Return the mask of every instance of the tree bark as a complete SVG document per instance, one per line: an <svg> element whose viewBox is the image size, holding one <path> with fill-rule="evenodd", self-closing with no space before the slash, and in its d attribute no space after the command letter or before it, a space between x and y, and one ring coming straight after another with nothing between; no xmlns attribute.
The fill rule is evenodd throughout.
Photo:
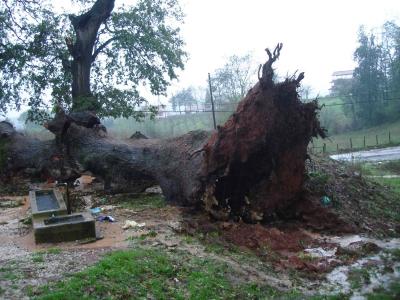
<svg viewBox="0 0 400 300"><path fill-rule="evenodd" d="M0 153L0 179L4 180L20 172L24 172L31 176L39 175L44 179L49 177L63 179L67 179L76 174L75 168L70 165L63 155L62 151L60 151L55 140L47 141L42 141L35 138L29 137L17 132L13 126L7 122L0 122Z"/></svg>
<svg viewBox="0 0 400 300"><path fill-rule="evenodd" d="M303 103L299 100L297 89L304 75L290 78L280 83L274 83L272 64L279 56L281 44L272 53L268 51L269 59L263 67L259 81L239 104L236 111L223 126L212 132L195 131L173 139L159 139L117 140L107 136L102 126L93 120L93 115L80 116L93 121L85 122L60 113L47 126L59 139L64 148L63 158L74 161L80 170L88 170L101 177L121 181L138 183L143 186L156 182L160 185L166 200L186 205L200 205L214 217L218 219L236 218L251 222L266 220L283 211L302 199L303 185L305 177L305 161L307 157L307 147L312 137L325 134L317 118L317 102ZM14 137L6 137L10 141L20 137L15 133ZM19 152L14 155L11 163L18 158ZM50 147L42 144L43 149Z"/></svg>
<svg viewBox="0 0 400 300"><path fill-rule="evenodd" d="M66 39L68 49L73 59L71 68L72 76L72 83L73 111L88 110L95 110L96 108L95 102L92 95L90 85L90 73L92 64L98 53L99 52L94 49L100 25L108 19L114 7L114 0L97 0L91 9L87 12L79 16L71 15L69 17L75 32L75 39Z"/></svg>

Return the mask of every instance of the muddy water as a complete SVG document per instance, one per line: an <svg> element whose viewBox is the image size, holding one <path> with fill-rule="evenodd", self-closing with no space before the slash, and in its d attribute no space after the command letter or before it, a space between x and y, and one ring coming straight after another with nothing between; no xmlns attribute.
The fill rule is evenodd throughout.
<svg viewBox="0 0 400 300"><path fill-rule="evenodd" d="M325 276L327 281L323 288L323 292L341 293L352 294L351 299L355 300L366 299L365 295L372 292L379 287L388 288L391 283L400 280L400 262L395 262L391 254L384 250L400 249L400 238L382 240L359 236L360 235L349 235L347 236L330 238L330 241L339 245L344 248L355 242L363 242L374 243L382 249L379 253L359 259L350 265L342 266L337 267ZM349 274L353 271L362 269L367 272L369 280L364 280L360 286L355 286L349 279ZM325 257L333 257L331 252L327 251ZM389 264L390 268L386 268Z"/></svg>
<svg viewBox="0 0 400 300"><path fill-rule="evenodd" d="M348 161L379 161L396 160L400 159L400 147L392 147L380 149L376 149L365 151L361 151L341 154L331 155L330 157L335 160Z"/></svg>
<svg viewBox="0 0 400 300"><path fill-rule="evenodd" d="M400 249L400 238L386 239L383 240L365 237L358 235L343 235L345 236L329 238L329 241L339 244L342 247L348 247L351 243L360 242L368 242L376 244L378 246L383 249Z"/></svg>

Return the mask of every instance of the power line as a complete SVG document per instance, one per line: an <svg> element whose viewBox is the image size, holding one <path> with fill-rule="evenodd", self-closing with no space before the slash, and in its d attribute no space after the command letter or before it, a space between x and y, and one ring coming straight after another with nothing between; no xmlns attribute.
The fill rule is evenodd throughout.
<svg viewBox="0 0 400 300"><path fill-rule="evenodd" d="M370 96L371 94L371 92L363 92L355 94L351 94L332 96L326 96L320 97L318 96L314 99L302 99L305 100L323 100L336 99L349 98L353 98L356 96ZM385 91L375 94L384 96L390 94L396 94L400 96L399 92L395 90L385 90Z"/></svg>
<svg viewBox="0 0 400 300"><path fill-rule="evenodd" d="M182 111L170 110L165 110L161 111L157 111L160 113L177 113L181 114L190 113L210 113L213 111L211 110L186 110ZM323 104L322 107L330 107L337 106L354 105L364 103L371 103L371 101L356 101L354 102L348 102L329 104ZM400 102L400 97L396 98L385 98L379 101L380 102L384 103L385 102ZM228 113L235 112L235 110L215 110L215 112ZM140 111L143 112L148 112L150 113L152 111Z"/></svg>
<svg viewBox="0 0 400 300"><path fill-rule="evenodd" d="M181 115L192 113L212 113L213 111L209 109L205 109L201 110L199 109L193 110L189 109L191 110L159 110L158 113L175 113ZM370 103L373 101L355 101L353 102L347 102L327 104L322 104L322 107L332 107L337 106L354 105L364 103ZM379 100L379 103L389 102L400 102L400 97L395 97L393 98L384 98ZM348 98L354 96L352 95L343 95L345 96L340 96L335 97L333 96L325 97L318 99L314 99L316 100L337 99ZM232 113L236 111L237 110L215 110L215 112L222 113ZM218 106L233 106L237 104L225 103L220 103L222 104L218 104ZM154 113L154 111L147 110L143 110L139 112L146 113Z"/></svg>
<svg viewBox="0 0 400 300"><path fill-rule="evenodd" d="M356 101L352 102L346 102L340 103L328 104L324 104L321 106L326 107L337 106L352 105L363 103L371 103L374 101ZM394 102L400 101L400 97L398 98L385 98L380 100L379 102L396 101ZM377 102L376 100L375 102Z"/></svg>

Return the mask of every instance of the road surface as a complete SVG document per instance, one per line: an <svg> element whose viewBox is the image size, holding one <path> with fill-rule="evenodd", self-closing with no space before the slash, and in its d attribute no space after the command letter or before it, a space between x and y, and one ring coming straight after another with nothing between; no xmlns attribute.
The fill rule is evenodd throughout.
<svg viewBox="0 0 400 300"><path fill-rule="evenodd" d="M335 160L348 161L356 160L357 161L369 161L373 162L382 161L396 160L400 160L400 146L395 147L385 148L380 149L376 149L365 151L361 151L341 154L331 155L330 157Z"/></svg>

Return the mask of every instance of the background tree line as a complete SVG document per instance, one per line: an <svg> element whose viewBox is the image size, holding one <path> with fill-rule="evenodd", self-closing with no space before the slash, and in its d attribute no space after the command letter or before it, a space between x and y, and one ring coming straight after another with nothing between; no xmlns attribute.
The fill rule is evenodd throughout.
<svg viewBox="0 0 400 300"><path fill-rule="evenodd" d="M234 110L237 104L245 95L255 82L256 69L254 68L255 64L251 54L233 55L228 58L225 64L211 73L211 84L214 102L216 110L221 110L225 111ZM174 111L185 112L196 110L211 110L211 98L208 81L208 79L205 85L197 87L190 86L177 91L169 100L171 106Z"/></svg>
<svg viewBox="0 0 400 300"><path fill-rule="evenodd" d="M391 21L386 23L379 29L379 33L373 31L367 32L364 26L360 28L358 36L358 46L354 53L354 59L358 66L354 70L353 78L334 80L331 92L331 96L338 96L342 98L344 102L343 108L344 112L352 121L352 128L356 129L374 126L387 122L391 122L400 119L400 28L396 23Z"/></svg>

